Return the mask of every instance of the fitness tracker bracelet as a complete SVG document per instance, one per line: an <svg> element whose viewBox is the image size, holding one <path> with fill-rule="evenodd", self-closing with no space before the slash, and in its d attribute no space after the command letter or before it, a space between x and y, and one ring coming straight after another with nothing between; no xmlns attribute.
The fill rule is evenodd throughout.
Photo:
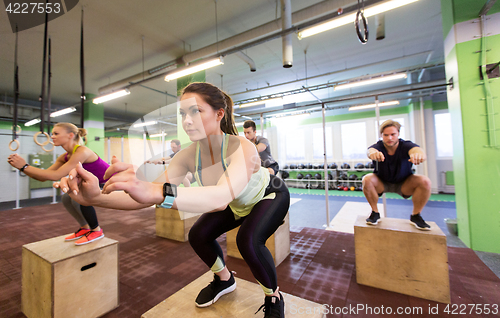
<svg viewBox="0 0 500 318"><path fill-rule="evenodd" d="M20 167L19 171L24 172L24 169L28 167L29 165L30 164L25 164L21 169Z"/></svg>
<svg viewBox="0 0 500 318"><path fill-rule="evenodd" d="M171 208L175 199L177 195L177 191L176 186L175 184L165 183L163 185L163 195L165 199L164 200L160 205L163 208Z"/></svg>

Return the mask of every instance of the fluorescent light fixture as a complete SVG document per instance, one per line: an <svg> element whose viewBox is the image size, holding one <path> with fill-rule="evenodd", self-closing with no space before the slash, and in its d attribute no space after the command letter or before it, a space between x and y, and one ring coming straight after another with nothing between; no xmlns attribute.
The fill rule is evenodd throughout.
<svg viewBox="0 0 500 318"><path fill-rule="evenodd" d="M157 124L157 121L149 121L147 122L134 124L133 126L134 128L146 126L153 125Z"/></svg>
<svg viewBox="0 0 500 318"><path fill-rule="evenodd" d="M39 118L35 119L29 121L24 124L25 127L26 125L26 127L34 125L41 122L41 119L37 119Z"/></svg>
<svg viewBox="0 0 500 318"><path fill-rule="evenodd" d="M205 61L202 61L198 63L194 63L190 65L185 67L181 67L170 73L165 76L165 81L169 81L175 79L188 75L219 65L223 64L223 60L221 56L217 58Z"/></svg>
<svg viewBox="0 0 500 318"><path fill-rule="evenodd" d="M155 138L165 136L168 134L166 133L157 133L159 134L154 134L150 135L149 134L150 138Z"/></svg>
<svg viewBox="0 0 500 318"><path fill-rule="evenodd" d="M257 105L265 104L270 101L282 100L281 96L276 98L270 98L262 99L257 101L246 103L240 104L239 107L240 108L252 106Z"/></svg>
<svg viewBox="0 0 500 318"><path fill-rule="evenodd" d="M305 116L303 117L312 115L309 113L305 113L302 111L296 111L298 112L293 112L281 114L275 116L275 118L281 118L295 116L293 117Z"/></svg>
<svg viewBox="0 0 500 318"><path fill-rule="evenodd" d="M364 109L375 108L376 106L376 104L368 104L366 105L362 105L349 107L348 111ZM399 101L390 101L386 102L379 102L378 105L380 107L387 106L398 105L400 104Z"/></svg>
<svg viewBox="0 0 500 318"><path fill-rule="evenodd" d="M70 108L61 109L63 110L56 111L50 114L50 117L56 117L70 113L76 111L76 108L74 107L68 107Z"/></svg>
<svg viewBox="0 0 500 318"><path fill-rule="evenodd" d="M314 26L305 29L298 32L298 38L301 39L307 37L354 22L356 18L356 12L344 15ZM392 0L368 7L364 9L364 16L367 18L411 3L418 1L419 0Z"/></svg>
<svg viewBox="0 0 500 318"><path fill-rule="evenodd" d="M128 89L124 89L109 94L103 95L93 99L93 103L96 104L104 103L104 102L118 98L130 94L130 92Z"/></svg>
<svg viewBox="0 0 500 318"><path fill-rule="evenodd" d="M382 76L366 80L357 81L339 85L334 86L334 90L345 89L350 88L367 85L379 83L394 80L407 78L407 74L405 73L399 73L397 74Z"/></svg>

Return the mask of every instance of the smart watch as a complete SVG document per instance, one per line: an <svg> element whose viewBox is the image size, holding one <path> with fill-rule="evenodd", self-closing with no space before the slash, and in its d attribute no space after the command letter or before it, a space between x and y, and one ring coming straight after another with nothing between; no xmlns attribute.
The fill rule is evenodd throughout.
<svg viewBox="0 0 500 318"><path fill-rule="evenodd" d="M163 185L163 195L165 199L164 200L160 205L163 208L171 208L175 199L177 195L177 189L175 184L165 183Z"/></svg>
<svg viewBox="0 0 500 318"><path fill-rule="evenodd" d="M30 165L26 163L23 167L19 169L21 172L24 172L24 169L28 167Z"/></svg>

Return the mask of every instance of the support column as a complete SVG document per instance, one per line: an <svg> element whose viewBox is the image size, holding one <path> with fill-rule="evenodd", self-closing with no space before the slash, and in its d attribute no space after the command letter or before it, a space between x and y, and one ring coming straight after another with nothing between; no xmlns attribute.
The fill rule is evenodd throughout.
<svg viewBox="0 0 500 318"><path fill-rule="evenodd" d="M453 87L448 88L448 104L452 122L453 144L453 163L459 236L465 244L475 250L500 253L500 216L499 210L500 202L500 184L499 180L500 166L500 148L492 147L487 116L494 116L496 127L500 127L500 115L488 115L484 81L480 79L480 66L482 62L482 54L486 54L486 64L497 63L500 59L500 1L491 8L486 16L486 25L485 37L481 39L481 28L478 14L487 1L441 0L445 54L446 79L453 82ZM494 98L494 112L500 113L499 93L500 89L500 79L489 79L489 89ZM495 131L498 140L500 131Z"/></svg>
<svg viewBox="0 0 500 318"><path fill-rule="evenodd" d="M96 153L103 159L105 154L104 131L104 108L103 104L94 104L92 101L96 96L92 94L86 94L86 100L84 104L84 127L87 131L87 145L85 145Z"/></svg>

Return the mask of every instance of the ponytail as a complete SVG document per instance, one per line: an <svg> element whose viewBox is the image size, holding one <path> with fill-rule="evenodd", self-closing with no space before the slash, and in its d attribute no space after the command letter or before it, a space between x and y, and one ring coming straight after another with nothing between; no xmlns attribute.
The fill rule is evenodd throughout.
<svg viewBox="0 0 500 318"><path fill-rule="evenodd" d="M72 133L75 135L74 140L81 146L85 144L83 137L87 136L87 130L83 128L79 128L73 124L71 123L62 122L54 125L54 127L60 127L64 128L67 132L68 133Z"/></svg>

